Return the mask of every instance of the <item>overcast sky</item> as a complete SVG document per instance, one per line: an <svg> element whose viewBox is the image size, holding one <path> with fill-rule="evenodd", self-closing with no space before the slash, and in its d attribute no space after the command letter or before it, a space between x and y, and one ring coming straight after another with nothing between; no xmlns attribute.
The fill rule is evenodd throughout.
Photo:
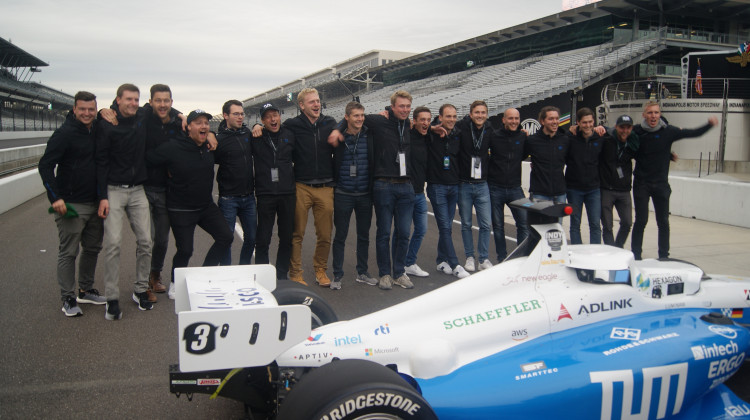
<svg viewBox="0 0 750 420"><path fill-rule="evenodd" d="M67 2L47 0L0 0L0 36L49 64L33 76L33 80L70 94L86 89L97 95L100 106L107 106L114 98L117 86L130 81L141 88L141 104L148 100L148 88L155 83L166 83L172 88L175 107L184 112L200 108L217 115L226 99L244 99L370 50L390 50L420 53L562 11L562 0L511 1L507 0L451 1L437 0L427 1L391 0L369 1L310 1L288 0L275 1L225 0L212 1L78 0Z"/></svg>

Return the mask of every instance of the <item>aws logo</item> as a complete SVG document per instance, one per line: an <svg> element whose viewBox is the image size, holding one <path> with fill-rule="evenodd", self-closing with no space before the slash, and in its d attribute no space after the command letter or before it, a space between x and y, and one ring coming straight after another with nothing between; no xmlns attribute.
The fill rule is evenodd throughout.
<svg viewBox="0 0 750 420"><path fill-rule="evenodd" d="M522 329L516 330L512 330L511 335L512 340L517 341L522 341L528 339L528 332L526 328Z"/></svg>

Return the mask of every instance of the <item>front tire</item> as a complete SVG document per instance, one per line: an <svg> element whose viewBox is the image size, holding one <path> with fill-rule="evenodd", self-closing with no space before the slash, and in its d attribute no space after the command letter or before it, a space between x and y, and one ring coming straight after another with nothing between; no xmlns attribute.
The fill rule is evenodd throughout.
<svg viewBox="0 0 750 420"><path fill-rule="evenodd" d="M397 373L382 365L364 360L351 359L336 361L314 370L302 378L285 399L279 412L278 420L316 419L324 420L336 418L344 420L365 419L398 419L437 420L437 416L422 396Z"/></svg>

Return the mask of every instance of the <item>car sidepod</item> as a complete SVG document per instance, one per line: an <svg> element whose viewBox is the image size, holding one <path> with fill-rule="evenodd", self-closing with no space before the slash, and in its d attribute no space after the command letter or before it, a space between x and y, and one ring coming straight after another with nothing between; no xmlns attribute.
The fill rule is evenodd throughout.
<svg viewBox="0 0 750 420"><path fill-rule="evenodd" d="M671 310L629 316L558 332L532 340L462 367L448 375L430 379L416 379L424 395L440 419L552 418L559 419L662 419L666 418L691 419L726 418L727 413L741 413L750 407L721 384L739 369L750 346L750 334L747 329L731 323L725 325L706 322L706 310Z"/></svg>

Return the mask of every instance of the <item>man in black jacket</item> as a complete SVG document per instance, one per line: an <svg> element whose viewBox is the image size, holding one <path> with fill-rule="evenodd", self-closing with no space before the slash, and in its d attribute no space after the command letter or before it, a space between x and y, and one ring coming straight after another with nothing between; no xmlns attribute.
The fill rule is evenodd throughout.
<svg viewBox="0 0 750 420"><path fill-rule="evenodd" d="M515 200L525 198L521 183L523 152L527 134L519 128L520 124L520 112L516 109L510 108L505 110L502 118L503 128L496 131L491 139L490 148L491 153L488 171L488 181L492 211L492 217L493 233L497 256L497 263L502 262L507 256L506 240L504 232L504 206ZM510 207L516 226L516 236L517 244L521 244L528 235L528 229L526 211Z"/></svg>
<svg viewBox="0 0 750 420"><path fill-rule="evenodd" d="M118 88L116 97L118 126L104 120L98 120L97 131L96 164L97 168L97 193L99 200L98 216L104 219L104 236L103 240L105 293L107 301L105 319L110 320L120 319L122 315L119 305L119 268L123 218L127 216L136 238L136 276L132 298L137 303L140 310L151 310L152 306L147 294L152 247L149 205L143 186L147 179L147 174L145 161L146 143L145 125L142 119L136 118L139 100L139 89L133 84L123 84Z"/></svg>
<svg viewBox="0 0 750 420"><path fill-rule="evenodd" d="M369 235L373 210L372 195L373 142L364 123L364 106L357 102L350 102L345 109L345 118L347 125L344 134L344 141L334 145L334 172L336 183L334 198L334 218L335 234L332 246L334 278L329 288L336 290L341 288L341 282L344 276L343 265L344 253L352 212L355 212L357 241L356 252L357 262L356 266L357 274L356 281L364 284L373 286L378 284L378 280L371 277L368 271Z"/></svg>
<svg viewBox="0 0 750 420"><path fill-rule="evenodd" d="M380 277L378 287L384 290L390 290L393 284L406 288L413 288L413 284L405 272L405 259L409 242L409 236L414 199L414 191L410 181L411 175L410 162L410 117L412 96L407 91L397 90L391 97L391 106L387 108L388 117L378 114L370 114L365 117L365 125L373 137L375 155L373 174L374 178L373 199L376 216L376 255ZM332 132L328 143L344 140L339 129ZM391 253L391 228L395 224L396 248Z"/></svg>
<svg viewBox="0 0 750 420"><path fill-rule="evenodd" d="M271 104L266 104L261 108L260 115L264 127L258 137L253 138L252 150L255 166L255 193L257 197L257 212L258 228L256 234L255 264L269 264L269 248L275 219L277 223L277 232L279 239L275 266L278 280L287 279L289 270L296 198L293 159L295 144L295 135L281 125L280 110ZM301 284L307 284L302 279Z"/></svg>
<svg viewBox="0 0 750 420"><path fill-rule="evenodd" d="M167 290L160 280L169 241L170 225L166 203L167 174L163 167L147 167L148 177L144 185L145 194L149 202L152 225L152 248L151 269L149 277L149 288L156 293L162 293ZM178 117L178 112L172 108L172 94L169 86L162 84L155 84L150 89L151 98L143 110L146 120L147 152L155 149L182 131L182 119ZM169 297L173 298L174 294L173 286L169 286L172 291ZM152 302L156 301L155 295L148 296Z"/></svg>
<svg viewBox="0 0 750 420"><path fill-rule="evenodd" d="M577 110L576 117L578 126L576 134L569 134L569 148L566 160L565 180L567 191L567 200L571 205L573 209L570 220L570 244L582 244L580 228L584 205L585 206L589 225L589 244L601 244L601 201L599 175L599 157L601 153L603 142L601 136L594 131L595 121L593 111L585 107Z"/></svg>
<svg viewBox="0 0 750 420"><path fill-rule="evenodd" d="M219 167L216 179L219 187L219 197L218 206L221 210L231 231L234 232L237 217L239 219L243 233L243 242L240 253L239 264L251 264L252 255L255 247L255 240L257 223L256 214L256 203L254 193L253 167L251 134L244 122L245 113L241 102L237 100L229 100L222 106L223 119L218 128L218 145L214 156ZM231 248L222 259L222 265L231 265Z"/></svg>
<svg viewBox="0 0 750 420"><path fill-rule="evenodd" d="M602 237L604 244L623 248L632 227L632 201L631 196L632 174L632 160L638 148L638 136L632 132L633 126L633 119L627 115L622 115L617 119L615 128L608 130L608 134L603 140L603 146L599 162L599 168L602 214L601 220L602 228ZM613 232L613 207L616 208L620 221L616 238Z"/></svg>
<svg viewBox="0 0 750 420"><path fill-rule="evenodd" d="M333 147L326 141L337 123L332 117L322 115L320 98L317 90L312 87L301 90L297 97L301 113L296 117L287 119L283 124L295 137L294 158L294 174L296 185L296 203L294 215L294 228L289 275L291 280L304 284L301 256L302 243L307 226L308 214L312 207L316 234L316 245L313 258L316 282L322 287L330 287L330 280L326 273L333 226ZM254 137L259 137L259 128L255 127L253 133Z"/></svg>
<svg viewBox="0 0 750 420"><path fill-rule="evenodd" d="M411 151L410 162L412 175L411 180L414 191L414 204L412 216L414 229L411 235L405 259L405 274L422 278L430 275L417 264L417 255L427 230L427 214L428 210L424 188L426 180L427 164L427 144L431 135L430 129L431 113L428 108L422 106L415 109L413 113L414 124L410 132ZM394 237L391 249L396 249Z"/></svg>
<svg viewBox="0 0 750 420"><path fill-rule="evenodd" d="M97 258L101 248L103 231L102 220L97 216L96 169L94 161L95 141L94 123L96 116L96 98L92 93L81 91L75 95L73 109L62 126L55 131L48 141L44 154L39 162L38 169L54 213L59 235L59 247L57 263L57 278L63 303L62 312L69 317L79 316L83 313L76 303L106 304L106 300L94 287L95 273ZM75 263L80 247L81 251L78 273L78 291L75 290Z"/></svg>
<svg viewBox="0 0 750 420"><path fill-rule="evenodd" d="M643 233L648 220L649 205L649 198L653 201L655 216L658 228L658 258L668 258L670 245L669 216L669 199L672 192L668 182L669 165L672 157L671 152L671 147L673 143L685 138L700 137L718 123L717 117L710 117L707 124L697 129L682 129L669 125L661 119L660 105L655 102L647 102L644 107L642 124L633 128L639 138L639 147L636 156L636 165L634 170L633 191L633 196L635 211L635 220L631 240L631 248L635 258L640 260L642 256Z"/></svg>
<svg viewBox="0 0 750 420"><path fill-rule="evenodd" d="M181 132L167 143L161 145L148 155L149 163L157 167L164 167L169 175L166 199L170 222L177 250L173 258L172 275L172 282L174 282L174 268L187 267L193 252L195 226L199 226L213 237L214 243L205 256L203 266L217 266L231 245L233 236L212 197L214 173L214 154L209 151L206 143L209 131L209 120L212 116L203 110L194 110L187 116L187 136Z"/></svg>
<svg viewBox="0 0 750 420"><path fill-rule="evenodd" d="M461 278L469 277L469 274L458 261L452 239L452 228L459 196L458 160L461 139L459 130L455 126L457 119L457 111L454 105L444 103L439 110L438 118L441 126L447 134L443 137L431 132L429 137L426 175L427 187L427 194L430 200L439 234L437 248L436 267L438 271Z"/></svg>
<svg viewBox="0 0 750 420"><path fill-rule="evenodd" d="M569 138L559 127L559 109L553 106L545 106L540 111L538 119L542 127L539 131L529 136L524 146L524 157L531 156L530 189L530 198L534 200L548 200L557 203L566 203L566 186L563 172L569 147Z"/></svg>

